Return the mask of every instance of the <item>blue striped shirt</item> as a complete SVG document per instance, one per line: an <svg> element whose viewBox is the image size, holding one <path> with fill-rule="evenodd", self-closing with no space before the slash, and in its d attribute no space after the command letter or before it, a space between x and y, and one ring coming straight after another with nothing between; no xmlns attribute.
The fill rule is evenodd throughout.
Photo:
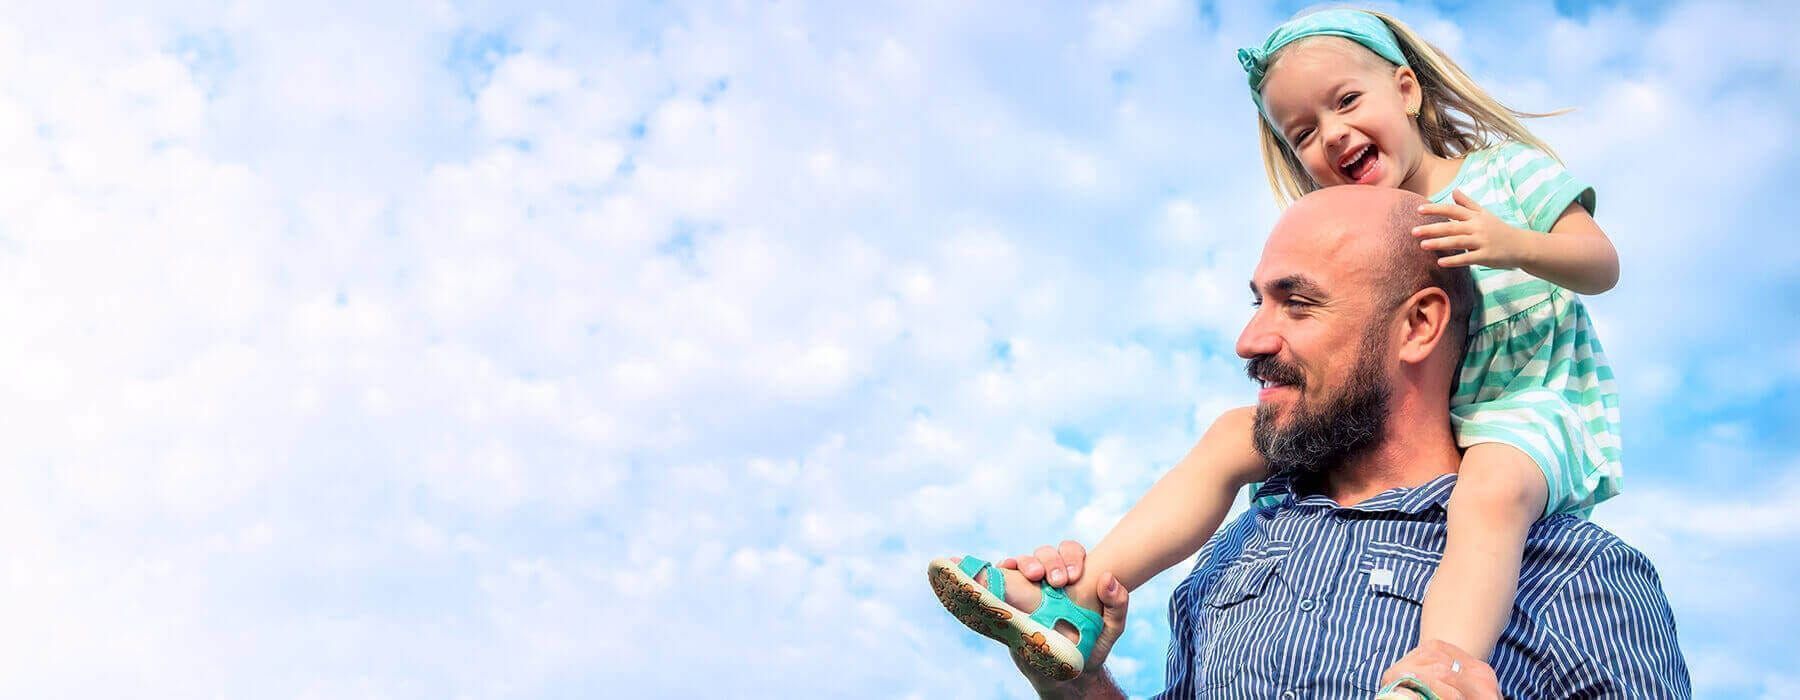
<svg viewBox="0 0 1800 700"><path fill-rule="evenodd" d="M1446 529L1444 508L1457 477L1449 473L1416 488L1391 490L1352 507L1342 507L1324 495L1298 495L1286 477L1271 478L1256 496L1289 494L1293 497L1245 513L1201 548L1194 571L1176 588L1171 601L1171 641L1164 698L1308 698L1371 697L1384 670L1417 645L1421 602L1443 547ZM1690 696L1688 670L1677 644L1674 620L1655 571L1646 557L1599 527L1569 514L1540 519L1528 533L1514 612L1491 658L1503 695L1515 698L1583 697L1684 698Z"/></svg>

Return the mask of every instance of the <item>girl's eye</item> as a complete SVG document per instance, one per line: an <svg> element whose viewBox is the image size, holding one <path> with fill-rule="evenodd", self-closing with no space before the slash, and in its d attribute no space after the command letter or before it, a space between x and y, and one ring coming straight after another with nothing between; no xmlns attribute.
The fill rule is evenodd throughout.
<svg viewBox="0 0 1800 700"><path fill-rule="evenodd" d="M1346 93L1340 100L1339 107L1341 109L1351 105L1360 97L1360 93L1355 92Z"/></svg>
<svg viewBox="0 0 1800 700"><path fill-rule="evenodd" d="M1309 128L1297 133L1291 140L1291 142L1297 145L1302 143L1313 133L1313 129Z"/></svg>

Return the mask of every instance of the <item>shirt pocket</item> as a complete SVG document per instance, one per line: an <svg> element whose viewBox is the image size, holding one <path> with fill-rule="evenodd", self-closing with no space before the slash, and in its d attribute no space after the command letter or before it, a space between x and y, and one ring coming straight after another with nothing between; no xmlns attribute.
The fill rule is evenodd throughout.
<svg viewBox="0 0 1800 700"><path fill-rule="evenodd" d="M1199 646L1200 656L1193 665L1200 673L1196 688L1202 691L1219 688L1231 682L1244 667L1247 658L1265 639L1268 632L1258 622L1267 622L1260 613L1258 600L1274 592L1289 549L1287 542L1270 543L1256 552L1247 552L1222 572L1203 597L1200 613L1205 619L1206 641Z"/></svg>
<svg viewBox="0 0 1800 700"><path fill-rule="evenodd" d="M1380 689L1380 675L1393 663L1417 646L1420 612L1428 587L1442 557L1439 552L1421 549L1397 542L1370 541L1358 562L1358 578L1363 590L1358 598L1365 634L1354 635L1348 651L1348 679L1354 687L1371 693Z"/></svg>

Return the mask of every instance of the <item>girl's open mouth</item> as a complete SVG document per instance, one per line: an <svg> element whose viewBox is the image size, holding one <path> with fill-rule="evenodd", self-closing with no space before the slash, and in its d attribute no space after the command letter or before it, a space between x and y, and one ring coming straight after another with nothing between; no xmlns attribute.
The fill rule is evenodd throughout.
<svg viewBox="0 0 1800 700"><path fill-rule="evenodd" d="M1351 182L1359 184L1368 184L1374 174L1379 158L1378 153L1372 143L1364 146L1352 154L1346 159L1340 161L1340 170Z"/></svg>

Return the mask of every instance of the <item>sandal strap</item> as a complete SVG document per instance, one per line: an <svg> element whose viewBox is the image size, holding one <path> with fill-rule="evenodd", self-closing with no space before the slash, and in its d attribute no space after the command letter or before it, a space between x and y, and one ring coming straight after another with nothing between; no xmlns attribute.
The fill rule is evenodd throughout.
<svg viewBox="0 0 1800 700"><path fill-rule="evenodd" d="M1076 645L1083 659L1087 659L1103 628L1103 622L1099 613L1073 603L1062 590L1045 583L1040 583L1043 599L1036 611L1030 614L1031 619L1053 630L1057 621L1066 621L1076 628L1079 635Z"/></svg>
<svg viewBox="0 0 1800 700"><path fill-rule="evenodd" d="M981 571L985 569L994 568L987 579L986 586L994 596L1004 601L1005 582L1002 574L988 562L972 556L963 556L959 564L960 570L972 579L976 579Z"/></svg>
<svg viewBox="0 0 1800 700"><path fill-rule="evenodd" d="M1404 695L1397 691L1404 689L1414 693L1423 700L1440 700L1440 696L1435 693L1424 681L1413 674L1407 673L1378 691L1377 698L1388 697L1397 697Z"/></svg>

